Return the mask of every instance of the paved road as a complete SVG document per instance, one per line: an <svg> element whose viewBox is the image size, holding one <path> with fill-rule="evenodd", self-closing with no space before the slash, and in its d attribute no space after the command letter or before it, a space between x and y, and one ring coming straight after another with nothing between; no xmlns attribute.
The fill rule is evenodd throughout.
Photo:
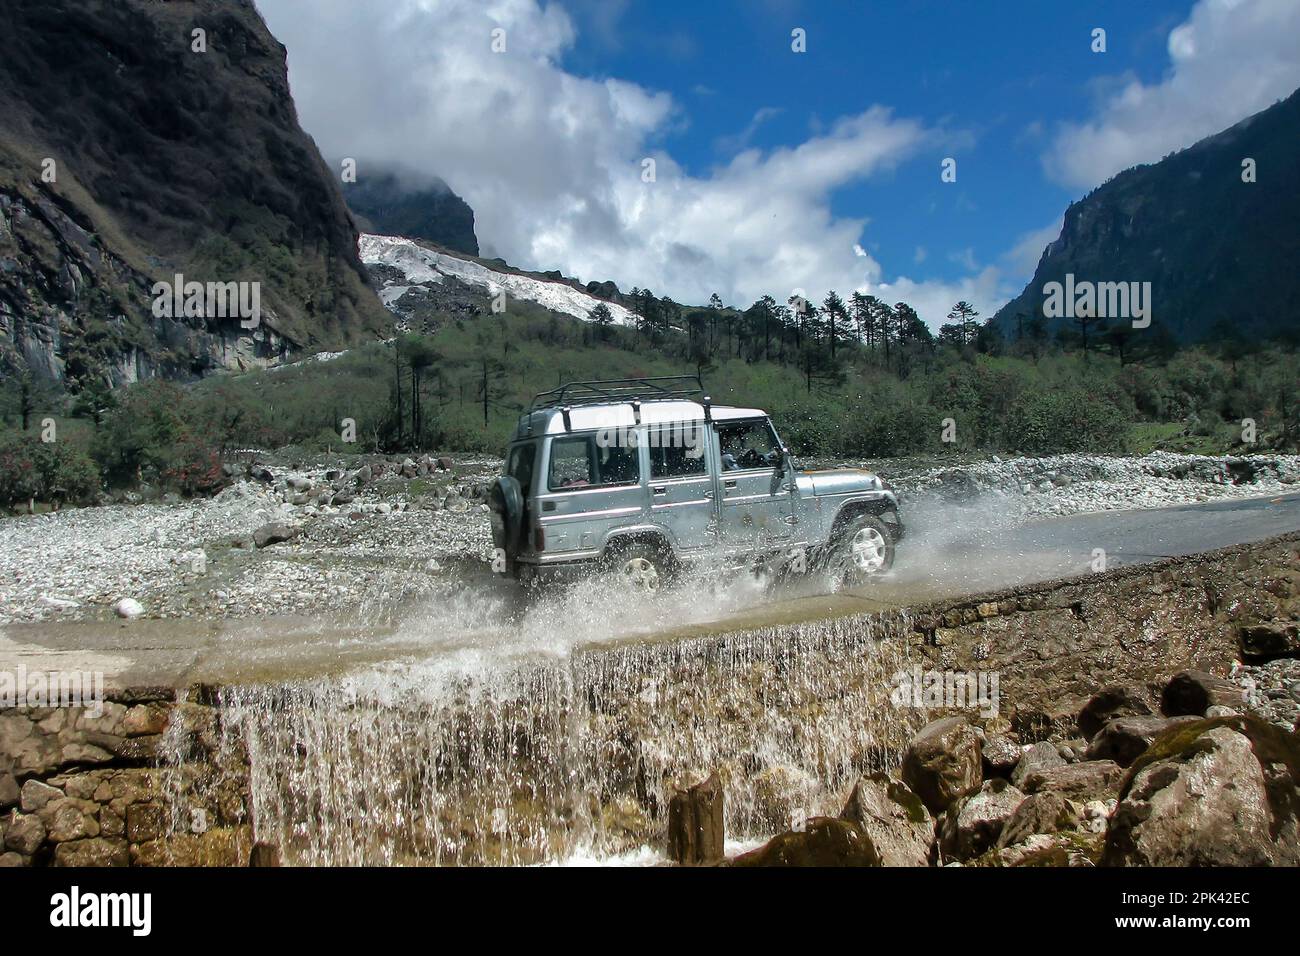
<svg viewBox="0 0 1300 956"><path fill-rule="evenodd" d="M102 671L109 686L283 679L339 671L360 664L387 660L441 656L473 665L496 656L547 652L613 640L669 640L690 634L820 618L958 596L1087 573L1100 548L1109 567L1195 553L1300 530L1300 494L1153 509L1109 512L1001 526L979 507L945 508L909 515L910 534L900 548L895 572L867 587L833 595L815 593L815 584L803 583L768 594L747 583L657 597L642 607L601 592L580 592L520 613L512 595L488 581L468 583L456 600L411 608L399 625L381 628L334 619L288 618L242 621L148 621L7 626L0 630L0 671ZM503 628L499 622L513 614L516 622Z"/></svg>
<svg viewBox="0 0 1300 956"><path fill-rule="evenodd" d="M958 528L945 532L941 516L918 529L915 542L906 541L900 549L898 574L882 588L874 588L874 597L889 600L896 592L900 598L915 600L917 587L939 598L1086 573L1100 557L1109 568L1202 552L1300 530L1300 493L1268 498L1241 499L1154 509L1106 512L1043 520L1003 530Z"/></svg>
<svg viewBox="0 0 1300 956"><path fill-rule="evenodd" d="M837 595L795 594L727 619L728 624L743 626L898 607L1085 574L1101 556L1107 569L1207 551L1300 530L1300 493L1264 498L1239 499L1152 509L1100 512L999 527L979 507L943 508L909 516L909 536L899 545L894 572L886 577ZM702 631L700 624L676 629L671 637Z"/></svg>

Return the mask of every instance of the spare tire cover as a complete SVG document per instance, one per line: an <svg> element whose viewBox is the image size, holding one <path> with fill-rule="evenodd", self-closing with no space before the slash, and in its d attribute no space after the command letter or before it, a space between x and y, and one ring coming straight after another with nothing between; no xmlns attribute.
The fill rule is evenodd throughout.
<svg viewBox="0 0 1300 956"><path fill-rule="evenodd" d="M522 531L524 502L519 482L515 478L508 476L502 476L497 478L490 490L488 502L492 517L491 521L495 546L503 549L512 558L518 551Z"/></svg>

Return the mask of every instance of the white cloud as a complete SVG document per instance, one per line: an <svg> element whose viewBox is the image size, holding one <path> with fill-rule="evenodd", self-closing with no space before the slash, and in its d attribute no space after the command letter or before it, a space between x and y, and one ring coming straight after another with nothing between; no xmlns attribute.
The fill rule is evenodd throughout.
<svg viewBox="0 0 1300 956"><path fill-rule="evenodd" d="M360 177L370 168L396 164L439 175L473 207L482 250L525 268L561 270L584 279L613 279L624 289L642 286L685 302L704 302L716 290L728 304L745 306L767 292L782 300L797 286L819 297L830 287L845 293L883 279L882 266L864 249L867 219L836 216L830 198L836 189L889 169L943 135L880 105L834 121L798 145L770 150L745 149L707 172L690 174L656 143L685 117L671 95L617 79L580 77L562 69L563 56L577 40L576 26L559 4L524 0L391 0L380 6L341 0L257 0L269 25L288 50L291 83L302 122L328 158L355 157ZM951 288L987 285L983 273L955 286L899 280L896 284L916 291L918 311L933 324L947 314ZM507 53L491 52L491 31L505 29ZM655 158L655 183L642 182L642 159ZM772 116L760 109L751 129ZM940 312L927 304L948 297Z"/></svg>
<svg viewBox="0 0 1300 956"><path fill-rule="evenodd" d="M1090 188L1134 164L1154 162L1271 105L1300 87L1300 58L1296 54L1300 25L1300 4L1294 0L1199 0L1187 20L1170 31L1167 44L1171 65L1162 81L1149 85L1134 79L1121 84L1118 90L1107 95L1094 118L1082 124L1066 124L1043 159L1047 175L1068 186Z"/></svg>
<svg viewBox="0 0 1300 956"><path fill-rule="evenodd" d="M968 247L949 253L948 260L961 266L968 272L977 272L979 268L973 248Z"/></svg>
<svg viewBox="0 0 1300 956"><path fill-rule="evenodd" d="M1003 273L997 267L989 266L977 273L953 282L933 280L918 281L902 276L890 282L870 285L865 291L892 304L902 300L912 306L932 329L947 321L946 316L956 302L966 299L979 311L981 318L991 317L1015 292L1009 292Z"/></svg>
<svg viewBox="0 0 1300 956"><path fill-rule="evenodd" d="M1063 225L1063 217L1057 217L1052 223L1040 229L1035 229L1020 236L1010 250L1001 257L1013 276L1028 280L1033 274L1047 245L1059 238Z"/></svg>
<svg viewBox="0 0 1300 956"><path fill-rule="evenodd" d="M719 137L715 142L715 148L721 152L735 152L748 147L760 127L768 121L780 115L782 110L776 107L761 107L756 112L744 129L737 134Z"/></svg>

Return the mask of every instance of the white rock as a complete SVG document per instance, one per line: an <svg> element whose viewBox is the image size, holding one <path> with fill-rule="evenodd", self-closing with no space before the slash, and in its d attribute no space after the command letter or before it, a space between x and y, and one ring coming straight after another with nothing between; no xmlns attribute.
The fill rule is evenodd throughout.
<svg viewBox="0 0 1300 956"><path fill-rule="evenodd" d="M133 619L142 616L145 612L144 606L138 601L132 598L123 598L116 603L113 608L115 614L119 617L127 619Z"/></svg>

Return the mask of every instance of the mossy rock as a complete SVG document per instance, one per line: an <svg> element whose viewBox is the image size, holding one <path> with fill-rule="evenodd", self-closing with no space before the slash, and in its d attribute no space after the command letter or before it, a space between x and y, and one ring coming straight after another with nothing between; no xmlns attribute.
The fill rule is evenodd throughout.
<svg viewBox="0 0 1300 956"><path fill-rule="evenodd" d="M856 824L842 819L823 817L816 817L809 820L804 831L788 831L775 837L762 847L736 858L730 865L744 867L877 867L882 865L881 857L868 835Z"/></svg>
<svg viewBox="0 0 1300 956"><path fill-rule="evenodd" d="M1040 847L1027 847L1023 844L1016 846L989 850L965 866L1000 868L1043 867L1093 867L1099 864L1104 844L1104 835L1079 831L1065 831L1047 835L1049 842Z"/></svg>
<svg viewBox="0 0 1300 956"><path fill-rule="evenodd" d="M1120 788L1119 800L1125 799L1136 777L1146 767L1161 760L1180 759L1196 749L1198 739L1207 732L1217 727L1225 727L1242 734L1250 740L1257 759L1264 765L1276 763L1285 765L1293 780L1300 780L1300 735L1286 731L1253 715L1235 715L1195 720L1174 726L1157 735L1147 750L1135 760L1129 768Z"/></svg>

